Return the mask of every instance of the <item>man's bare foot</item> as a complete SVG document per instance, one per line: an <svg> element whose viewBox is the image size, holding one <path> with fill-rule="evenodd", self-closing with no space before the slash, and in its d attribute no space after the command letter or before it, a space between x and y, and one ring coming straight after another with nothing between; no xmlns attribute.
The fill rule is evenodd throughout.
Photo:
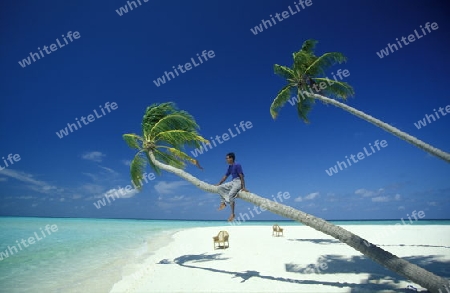
<svg viewBox="0 0 450 293"><path fill-rule="evenodd" d="M233 221L235 217L234 213L233 215L232 213L228 219L229 222Z"/></svg>
<svg viewBox="0 0 450 293"><path fill-rule="evenodd" d="M219 211L225 208L226 206L226 204L222 202L218 209L218 211Z"/></svg>

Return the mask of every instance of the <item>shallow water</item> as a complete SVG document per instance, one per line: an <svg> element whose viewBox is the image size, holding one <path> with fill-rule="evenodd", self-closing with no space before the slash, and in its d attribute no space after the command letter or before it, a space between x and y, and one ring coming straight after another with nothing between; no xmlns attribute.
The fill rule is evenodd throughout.
<svg viewBox="0 0 450 293"><path fill-rule="evenodd" d="M10 293L21 292L109 292L113 285L124 276L132 273L137 264L141 263L153 252L171 241L171 235L177 231L187 228L215 226L229 226L226 221L174 221L150 220L106 219L3 217L0 221L1 236L0 241L0 277L1 291ZM401 221L337 221L332 223L339 225L392 225ZM450 221L429 221L419 220L413 225L449 225ZM239 225L272 225L274 221L247 221ZM302 224L291 221L280 221L279 224L285 226Z"/></svg>

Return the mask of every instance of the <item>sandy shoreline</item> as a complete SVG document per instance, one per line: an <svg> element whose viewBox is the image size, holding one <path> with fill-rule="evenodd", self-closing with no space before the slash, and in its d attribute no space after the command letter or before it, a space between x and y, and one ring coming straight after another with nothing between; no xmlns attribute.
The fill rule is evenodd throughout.
<svg viewBox="0 0 450 293"><path fill-rule="evenodd" d="M339 242L333 238L306 226L284 226L284 237L272 237L272 226L223 226L213 227L192 228L175 233L172 242L158 250L142 264L130 269L120 282L116 283L110 293L183 292L414 292L404 290L409 285L416 287L420 291L425 289L383 268L352 248ZM409 225L402 226L394 232L389 232L387 226L377 225L345 225L344 228L378 245L390 252L445 278L450 279L450 227L442 225ZM230 248L213 250L213 237L221 230L227 230L230 236Z"/></svg>

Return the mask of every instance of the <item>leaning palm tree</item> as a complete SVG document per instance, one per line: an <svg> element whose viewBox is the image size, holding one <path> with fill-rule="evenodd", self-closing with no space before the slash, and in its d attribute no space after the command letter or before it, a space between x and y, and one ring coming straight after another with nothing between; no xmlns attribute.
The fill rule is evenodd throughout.
<svg viewBox="0 0 450 293"><path fill-rule="evenodd" d="M185 145L199 147L200 143L208 143L197 131L198 127L193 117L186 112L178 110L173 103L163 103L148 106L142 122L142 135L132 134L124 134L123 137L128 146L136 150L137 152L130 166L131 179L140 190L142 186L141 180L147 161L157 174L164 170L172 173L186 180L206 192L218 194L218 186L212 185L202 181L183 170L187 161L201 168L199 162L182 151ZM387 268L426 288L432 292L438 293L441 288L445 288L447 284L446 280L402 259L388 252L360 237L340 227L306 213L249 192L240 191L238 195L241 199L279 215L302 223L335 238L348 245Z"/></svg>
<svg viewBox="0 0 450 293"><path fill-rule="evenodd" d="M287 80L287 84L280 90L270 106L270 112L273 119L276 119L280 110L288 100L296 102L297 111L299 116L305 123L309 123L308 115L316 99L326 104L331 104L347 111L354 115L367 121L427 152L450 163L450 154L432 146L386 123L352 107L338 101L334 98L339 98L345 101L349 97L354 95L354 90L350 85L335 78L332 80L325 77L320 77L325 75L325 71L333 65L342 63L346 61L346 57L342 54L338 52L328 52L319 57L315 56L314 51L317 40L307 40L303 44L301 49L297 52L293 53L293 64L291 68L275 64L274 67L274 72ZM296 95L290 100L292 94Z"/></svg>

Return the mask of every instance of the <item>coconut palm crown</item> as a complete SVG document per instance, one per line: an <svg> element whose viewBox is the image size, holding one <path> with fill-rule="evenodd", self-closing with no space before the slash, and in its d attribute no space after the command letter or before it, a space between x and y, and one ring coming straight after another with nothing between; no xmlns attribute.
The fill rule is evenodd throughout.
<svg viewBox="0 0 450 293"><path fill-rule="evenodd" d="M450 153L445 152L422 141L417 138L406 133L393 126L337 100L334 98L339 98L345 101L349 97L355 94L352 87L347 83L322 77L327 69L336 64L345 62L346 58L343 54L336 52L332 52L326 53L319 57L314 55L314 50L317 40L308 40L303 43L302 49L297 52L293 53L293 64L291 68L275 64L274 67L274 72L286 79L287 83L277 94L270 107L270 112L273 119L277 117L280 109L289 100L292 93L295 93L297 102L296 104L299 117L308 124L308 114L312 108L315 100L319 100L324 103L333 105L373 124L407 142L449 163L450 163Z"/></svg>
<svg viewBox="0 0 450 293"><path fill-rule="evenodd" d="M202 142L207 143L209 142L198 134L199 127L193 117L185 111L178 110L173 102L166 102L168 103L154 104L147 107L142 122L142 136L135 134L124 134L123 138L130 148L138 150L130 165L131 179L138 189L142 188L142 177L147 161L158 176L161 172L160 168L154 164L149 155L151 153L159 161L179 169L184 169L187 162L194 164L201 169L199 162L182 151L185 145L198 148Z"/></svg>
<svg viewBox="0 0 450 293"><path fill-rule="evenodd" d="M354 95L354 89L347 83L322 77L329 68L338 63L344 63L347 59L343 54L338 52L328 52L319 57L315 56L314 49L318 41L310 39L304 42L302 48L297 52L293 53L293 64L291 68L276 64L274 66L274 72L287 80L288 84L279 91L270 108L270 113L274 119L277 117L280 109L288 101L293 93L298 97L297 109L299 117L305 122L309 122L307 115L312 108L315 99L309 96L305 96L304 91L318 93L346 100L350 96ZM325 89L320 89L319 84L326 84Z"/></svg>

